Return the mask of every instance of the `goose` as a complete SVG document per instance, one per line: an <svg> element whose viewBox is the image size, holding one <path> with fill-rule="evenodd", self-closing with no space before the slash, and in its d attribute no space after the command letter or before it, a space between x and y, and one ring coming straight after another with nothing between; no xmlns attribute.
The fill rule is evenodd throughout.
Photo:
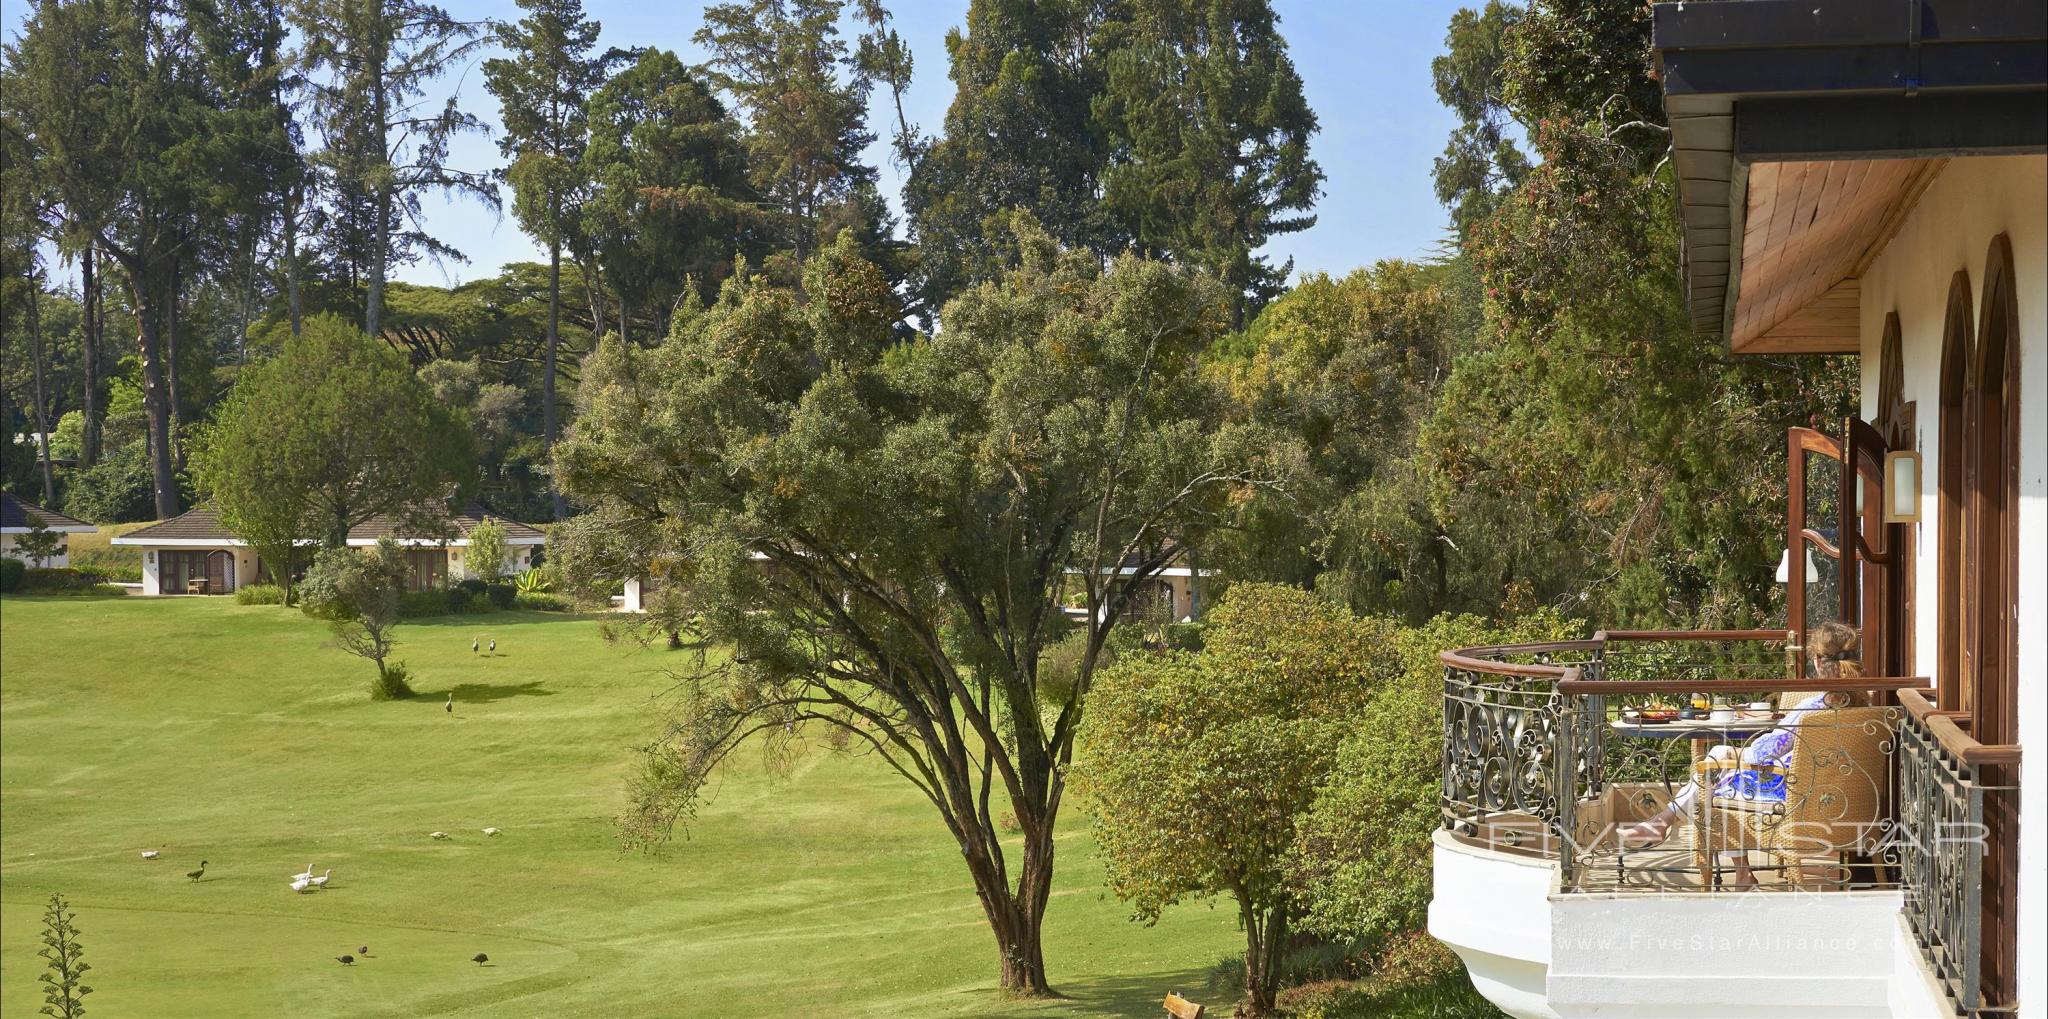
<svg viewBox="0 0 2048 1019"><path fill-rule="evenodd" d="M481 967L489 961L488 955L484 953L477 953L471 960Z"/></svg>
<svg viewBox="0 0 2048 1019"><path fill-rule="evenodd" d="M310 862L304 872L292 875L290 880L297 881L309 880L313 875L314 865Z"/></svg>
<svg viewBox="0 0 2048 1019"><path fill-rule="evenodd" d="M159 850L144 850L140 852L141 858L145 860L154 860L159 858Z"/></svg>
<svg viewBox="0 0 2048 1019"><path fill-rule="evenodd" d="M309 883L316 888L324 888L330 879L332 869L328 867L320 877L309 878Z"/></svg>
<svg viewBox="0 0 2048 1019"><path fill-rule="evenodd" d="M203 877L208 861L203 859L197 870L187 872L186 876L193 881L198 881Z"/></svg>
<svg viewBox="0 0 2048 1019"><path fill-rule="evenodd" d="M351 966L355 961L355 956L345 954L334 958L344 966Z"/></svg>
<svg viewBox="0 0 2048 1019"><path fill-rule="evenodd" d="M304 893L312 890L313 887L311 878L305 878L292 881L289 886L292 891L300 893Z"/></svg>
<svg viewBox="0 0 2048 1019"><path fill-rule="evenodd" d="M447 833L439 831L429 833L430 838L438 840L444 840L449 837Z"/></svg>
<svg viewBox="0 0 2048 1019"><path fill-rule="evenodd" d="M488 826L480 830L483 834L494 837L502 833L500 828L493 826Z"/></svg>

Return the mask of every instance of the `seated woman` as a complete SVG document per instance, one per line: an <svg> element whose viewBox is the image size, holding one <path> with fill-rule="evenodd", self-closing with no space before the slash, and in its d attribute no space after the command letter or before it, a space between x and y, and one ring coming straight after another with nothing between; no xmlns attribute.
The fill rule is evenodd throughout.
<svg viewBox="0 0 2048 1019"><path fill-rule="evenodd" d="M1739 750L1727 745L1716 745L1706 756L1713 761L1739 760L1742 765L1787 765L1793 753L1797 727L1814 712L1850 706L1855 698L1847 692L1833 691L1804 698L1788 712L1779 726L1759 735ZM1855 677L1862 674L1856 659L1857 631L1841 622L1829 622L1809 632L1807 652L1813 677L1828 679ZM1700 791L1700 781L1689 781L1657 815L1619 830L1624 847L1648 849L1664 842L1677 819L1690 817ZM1785 775L1768 770L1730 769L1714 782L1713 797L1751 803L1784 801ZM1751 883L1746 857L1737 864L1737 883Z"/></svg>

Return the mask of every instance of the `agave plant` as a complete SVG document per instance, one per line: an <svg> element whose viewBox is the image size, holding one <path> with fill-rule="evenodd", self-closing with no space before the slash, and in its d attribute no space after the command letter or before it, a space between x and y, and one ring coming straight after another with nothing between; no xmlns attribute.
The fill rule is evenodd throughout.
<svg viewBox="0 0 2048 1019"><path fill-rule="evenodd" d="M516 590L520 593L545 593L551 590L552 582L542 569L531 569L515 575L514 582Z"/></svg>

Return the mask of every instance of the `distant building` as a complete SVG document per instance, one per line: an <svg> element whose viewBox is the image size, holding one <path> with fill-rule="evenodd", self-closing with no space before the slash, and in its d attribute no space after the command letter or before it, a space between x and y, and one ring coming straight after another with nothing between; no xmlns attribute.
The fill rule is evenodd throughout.
<svg viewBox="0 0 2048 1019"><path fill-rule="evenodd" d="M143 559L142 595L227 594L244 585L269 581L269 568L249 545L222 525L214 506L206 505L112 539L112 544L141 547ZM365 548L388 536L406 547L413 591L435 588L475 575L464 557L470 543L468 534L487 517L482 507L472 504L448 521L452 531L446 535L420 533L395 517L379 516L349 530L347 545ZM501 572L508 575L531 569L534 550L545 543L545 534L533 526L493 517L506 530L508 553ZM316 539L308 536L303 544L316 544Z"/></svg>
<svg viewBox="0 0 2048 1019"><path fill-rule="evenodd" d="M32 532L34 519L39 519L48 530L64 534L79 533L97 533L97 528L90 524L22 500L10 494L0 493L0 554L23 560L30 566L60 568L69 566L68 545L60 545L58 553L43 561L29 562L16 548L17 537Z"/></svg>

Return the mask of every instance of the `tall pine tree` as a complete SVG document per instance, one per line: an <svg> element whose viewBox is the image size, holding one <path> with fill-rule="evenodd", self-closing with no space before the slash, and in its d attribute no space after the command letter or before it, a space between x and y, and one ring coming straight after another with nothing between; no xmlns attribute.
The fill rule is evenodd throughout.
<svg viewBox="0 0 2048 1019"><path fill-rule="evenodd" d="M580 0L516 0L527 16L518 22L499 25L495 35L509 56L484 61L485 86L500 102L504 132L499 149L512 161L498 175L514 188L514 212L523 229L546 245L549 255L548 315L542 386L544 449L551 449L559 428L556 389L560 340L561 261L563 248L581 220L577 208L587 191L587 100L619 55L594 52L601 25L585 16ZM566 504L558 490L552 495L556 520L567 516Z"/></svg>

